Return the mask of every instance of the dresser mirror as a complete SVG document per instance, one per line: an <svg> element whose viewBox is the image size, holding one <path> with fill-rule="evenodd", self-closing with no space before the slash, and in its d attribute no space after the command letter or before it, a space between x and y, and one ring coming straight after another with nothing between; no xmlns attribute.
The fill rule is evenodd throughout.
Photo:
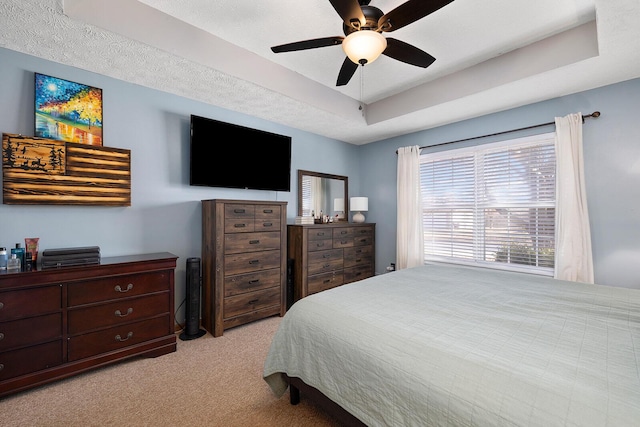
<svg viewBox="0 0 640 427"><path fill-rule="evenodd" d="M298 216L311 216L313 213L319 216L321 211L323 215L328 215L332 217L334 221L347 221L348 217L348 177L339 175L328 174L303 170L298 170Z"/></svg>

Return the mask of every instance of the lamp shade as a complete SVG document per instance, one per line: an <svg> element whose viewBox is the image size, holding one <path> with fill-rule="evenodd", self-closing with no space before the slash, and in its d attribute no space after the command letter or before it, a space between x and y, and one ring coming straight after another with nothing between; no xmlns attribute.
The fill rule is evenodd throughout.
<svg viewBox="0 0 640 427"><path fill-rule="evenodd" d="M334 209L332 209L336 212L343 212L345 209L344 203L344 199L342 198L335 198L334 201Z"/></svg>
<svg viewBox="0 0 640 427"><path fill-rule="evenodd" d="M387 47L387 42L385 37L381 34L372 30L360 30L349 34L342 42L342 48L351 61L357 64L366 64L375 61Z"/></svg>
<svg viewBox="0 0 640 427"><path fill-rule="evenodd" d="M351 197L350 200L350 210L360 212L364 211L368 211L368 198L366 197Z"/></svg>

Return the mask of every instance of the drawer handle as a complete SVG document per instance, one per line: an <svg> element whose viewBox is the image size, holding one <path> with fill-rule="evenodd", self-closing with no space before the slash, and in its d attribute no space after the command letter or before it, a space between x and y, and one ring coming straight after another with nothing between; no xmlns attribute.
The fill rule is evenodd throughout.
<svg viewBox="0 0 640 427"><path fill-rule="evenodd" d="M347 244L348 242L348 240L341 240L341 242L339 243L343 244Z"/></svg>
<svg viewBox="0 0 640 427"><path fill-rule="evenodd" d="M120 310L116 310L114 314L119 317L125 317L133 313L133 308L131 307L129 308L128 308L126 313L124 315Z"/></svg>
<svg viewBox="0 0 640 427"><path fill-rule="evenodd" d="M272 227L273 225L273 223L269 222L265 222L267 223L263 223L263 227Z"/></svg>
<svg viewBox="0 0 640 427"><path fill-rule="evenodd" d="M329 254L323 254L323 258L329 258L332 256Z"/></svg>
<svg viewBox="0 0 640 427"><path fill-rule="evenodd" d="M6 336L2 333L0 333L0 341L5 338L3 337Z"/></svg>
<svg viewBox="0 0 640 427"><path fill-rule="evenodd" d="M245 213L245 209L234 209L234 213Z"/></svg>
<svg viewBox="0 0 640 427"><path fill-rule="evenodd" d="M344 234L342 235L349 233L346 231L341 231L340 235L341 234Z"/></svg>
<svg viewBox="0 0 640 427"><path fill-rule="evenodd" d="M318 243L317 242L316 247L323 247L324 245L324 243Z"/></svg>
<svg viewBox="0 0 640 427"><path fill-rule="evenodd" d="M329 279L325 279L323 283L325 284L328 283L329 283L333 280Z"/></svg>
<svg viewBox="0 0 640 427"><path fill-rule="evenodd" d="M320 237L325 235L325 233L323 232L319 232L315 235L317 236L321 236Z"/></svg>
<svg viewBox="0 0 640 427"><path fill-rule="evenodd" d="M255 280L251 280L250 279L249 284L255 284L260 282L260 279L253 279Z"/></svg>
<svg viewBox="0 0 640 427"><path fill-rule="evenodd" d="M1 310L4 306L4 305L1 301L0 303L0 308Z"/></svg>
<svg viewBox="0 0 640 427"><path fill-rule="evenodd" d="M259 264L260 261L258 260L252 260L248 262L250 263L248 264L254 265Z"/></svg>
<svg viewBox="0 0 640 427"><path fill-rule="evenodd" d="M354 261L358 263L361 262L363 261L361 260L363 259L359 258Z"/></svg>
<svg viewBox="0 0 640 427"><path fill-rule="evenodd" d="M263 213L273 213L273 209L265 209L264 208Z"/></svg>
<svg viewBox="0 0 640 427"><path fill-rule="evenodd" d="M259 244L260 242L260 240L250 240L249 243L252 244Z"/></svg>
<svg viewBox="0 0 640 427"><path fill-rule="evenodd" d="M4 368L4 365L2 364L0 364L0 370L1 372Z"/></svg>
<svg viewBox="0 0 640 427"><path fill-rule="evenodd" d="M129 332L126 337L127 338L122 338L119 334L115 336L115 340L121 342L127 341L129 339L133 337L133 332Z"/></svg>
<svg viewBox="0 0 640 427"><path fill-rule="evenodd" d="M115 288L114 288L116 292L124 293L129 291L133 289L134 285L130 283L127 286L127 287L124 291L120 285L116 285Z"/></svg>
<svg viewBox="0 0 640 427"><path fill-rule="evenodd" d="M249 305L253 305L257 303L259 300L257 299L255 299L248 302Z"/></svg>
<svg viewBox="0 0 640 427"><path fill-rule="evenodd" d="M322 267L324 268L328 268L332 265L330 264L326 264Z"/></svg>
<svg viewBox="0 0 640 427"><path fill-rule="evenodd" d="M246 224L242 223L238 224L235 224L234 227L237 228L242 228L246 227Z"/></svg>

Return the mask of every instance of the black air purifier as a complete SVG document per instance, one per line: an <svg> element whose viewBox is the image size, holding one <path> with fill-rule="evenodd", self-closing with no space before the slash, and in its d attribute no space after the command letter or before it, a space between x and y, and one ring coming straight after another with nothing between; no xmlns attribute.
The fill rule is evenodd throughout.
<svg viewBox="0 0 640 427"><path fill-rule="evenodd" d="M184 330L180 335L180 340L190 340L198 338L204 335L206 331L199 328L200 312L200 285L201 281L200 268L200 258L195 257L193 258L188 258L186 264L186 307L185 326Z"/></svg>

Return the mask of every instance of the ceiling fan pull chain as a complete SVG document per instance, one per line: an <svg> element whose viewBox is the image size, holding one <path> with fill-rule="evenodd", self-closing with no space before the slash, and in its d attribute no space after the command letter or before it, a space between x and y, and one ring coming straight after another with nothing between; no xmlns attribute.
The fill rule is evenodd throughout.
<svg viewBox="0 0 640 427"><path fill-rule="evenodd" d="M362 113L363 118L365 114L363 104L364 83L364 74L363 76L364 70L364 64L361 64L359 68L360 68L360 102L359 109Z"/></svg>

